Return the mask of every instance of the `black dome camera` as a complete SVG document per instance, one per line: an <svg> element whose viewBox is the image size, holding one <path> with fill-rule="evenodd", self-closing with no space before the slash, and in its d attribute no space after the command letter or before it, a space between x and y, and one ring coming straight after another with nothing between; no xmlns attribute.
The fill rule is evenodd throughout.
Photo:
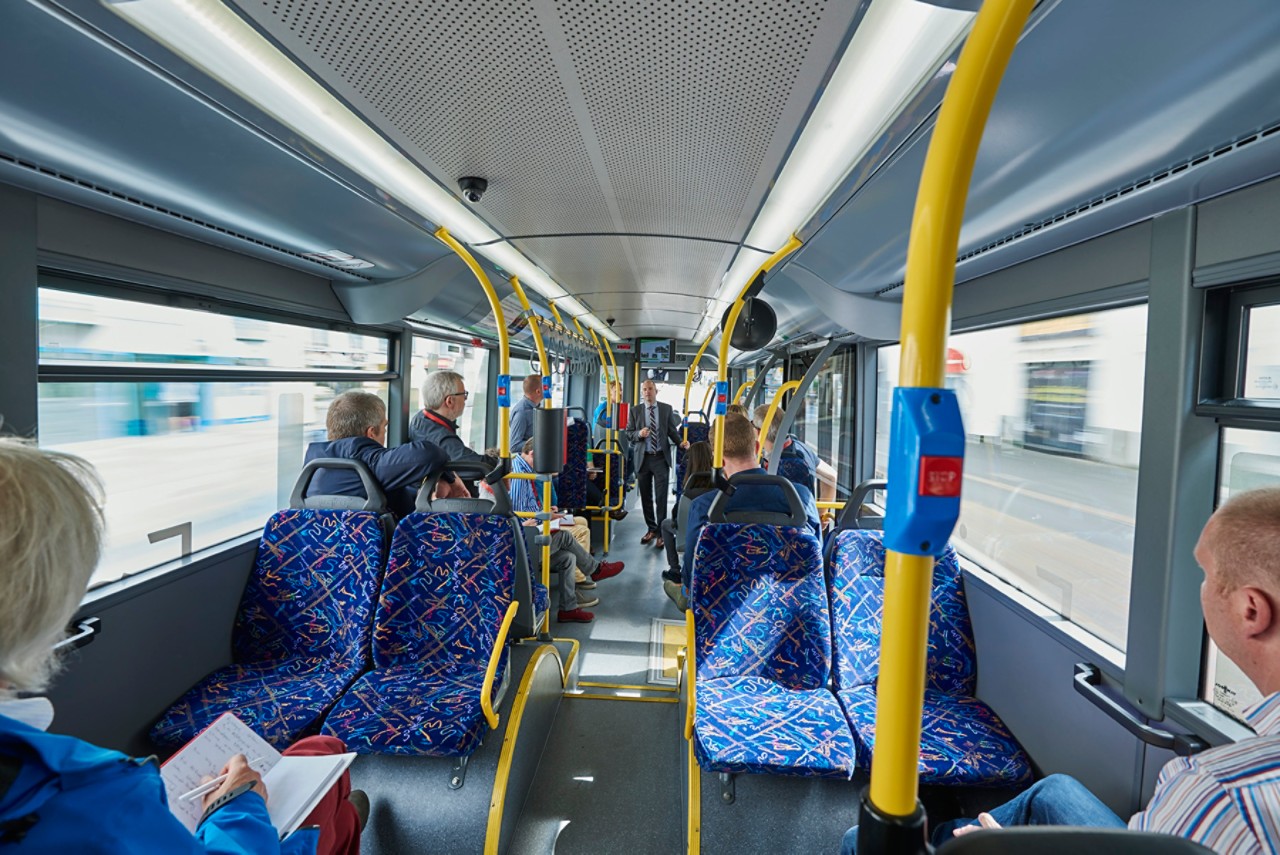
<svg viewBox="0 0 1280 855"><path fill-rule="evenodd" d="M458 182L460 190L464 199L473 204L478 204L481 200L484 194L487 189L488 183L486 179L478 177L461 177Z"/></svg>
<svg viewBox="0 0 1280 855"><path fill-rule="evenodd" d="M606 322L608 326L613 327L616 320L617 319L611 317L606 319Z"/></svg>

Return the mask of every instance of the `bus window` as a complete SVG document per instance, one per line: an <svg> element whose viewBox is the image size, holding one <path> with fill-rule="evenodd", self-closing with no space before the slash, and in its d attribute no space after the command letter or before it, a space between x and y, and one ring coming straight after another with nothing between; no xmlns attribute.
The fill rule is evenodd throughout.
<svg viewBox="0 0 1280 855"><path fill-rule="evenodd" d="M486 348L440 341L420 336L414 336L411 382L421 409L421 388L428 372L440 369L453 370L462 375L469 394L466 408L458 422L459 435L468 447L479 450L486 449L485 416L488 397L488 368L489 352ZM520 374L513 379L512 404L518 400L524 374ZM512 370L518 370L513 359Z"/></svg>
<svg viewBox="0 0 1280 855"><path fill-rule="evenodd" d="M1247 341L1243 397L1250 399L1280 399L1280 305L1254 306L1248 310Z"/></svg>
<svg viewBox="0 0 1280 855"><path fill-rule="evenodd" d="M366 388L387 401L387 339L103 297L40 289L40 381L38 389L39 445L79 455L96 466L106 489L106 536L104 552L91 584L99 585L180 557L179 537L151 540L149 535L189 523L192 551L206 548L258 529L272 512L286 504L308 442L325 438L326 407L335 395L350 388ZM271 379L270 369L315 370L315 379L280 381ZM173 370L162 380L137 375L158 366ZM87 365L94 367L91 377L74 373ZM341 379L325 378L336 370L344 373ZM357 380L360 371L379 376ZM262 378L250 376L246 369L263 372Z"/></svg>
<svg viewBox="0 0 1280 855"><path fill-rule="evenodd" d="M961 515L952 541L964 555L1121 651L1125 649L1134 533L1146 339L1146 305L1018 324L951 336L946 357L946 384L956 391L968 436ZM898 383L898 345L878 350L876 472L882 478L886 469L891 389Z"/></svg>
<svg viewBox="0 0 1280 855"><path fill-rule="evenodd" d="M851 435L841 427L852 422L854 416L853 381L853 350L847 350L833 354L819 371L808 391L790 431L816 450L820 458L833 467L838 475L837 498L847 498L853 478Z"/></svg>

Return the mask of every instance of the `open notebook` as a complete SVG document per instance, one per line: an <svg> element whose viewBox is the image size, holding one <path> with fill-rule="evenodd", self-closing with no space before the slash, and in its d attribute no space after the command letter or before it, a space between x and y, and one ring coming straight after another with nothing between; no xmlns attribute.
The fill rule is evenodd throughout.
<svg viewBox="0 0 1280 855"><path fill-rule="evenodd" d="M203 797L185 800L180 797L199 787L203 778L218 776L228 759L235 754L243 754L263 777L268 794L267 808L271 821L283 839L297 829L356 756L352 753L320 756L283 756L232 713L226 713L184 746L160 768L171 812L193 833L203 812Z"/></svg>

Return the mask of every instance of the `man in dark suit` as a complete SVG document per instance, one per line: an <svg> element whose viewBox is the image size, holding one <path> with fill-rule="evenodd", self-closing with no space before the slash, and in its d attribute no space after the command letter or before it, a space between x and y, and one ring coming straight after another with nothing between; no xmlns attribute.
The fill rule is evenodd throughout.
<svg viewBox="0 0 1280 855"><path fill-rule="evenodd" d="M645 544L655 541L659 550L664 546L660 531L661 521L666 518L671 464L671 447L673 443L687 449L688 443L683 441L680 432L680 421L669 404L657 402L657 389L654 380L645 380L641 387L643 403L632 409L625 432L632 446L647 531L640 541Z"/></svg>

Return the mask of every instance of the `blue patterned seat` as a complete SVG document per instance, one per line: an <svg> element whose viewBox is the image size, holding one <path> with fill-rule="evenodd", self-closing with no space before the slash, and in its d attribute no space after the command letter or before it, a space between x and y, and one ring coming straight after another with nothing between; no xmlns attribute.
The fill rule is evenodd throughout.
<svg viewBox="0 0 1280 855"><path fill-rule="evenodd" d="M567 425L566 460L560 473L555 479L555 486L560 508L580 509L586 506L587 464L587 450L589 431L585 421L578 419Z"/></svg>
<svg viewBox="0 0 1280 855"><path fill-rule="evenodd" d="M687 440L691 445L698 442L705 442L709 440L710 432L710 426L706 421L698 422L689 422L686 418ZM678 498L681 494L687 475L685 456L685 450L676 446L676 466L675 493Z"/></svg>
<svg viewBox="0 0 1280 855"><path fill-rule="evenodd" d="M486 725L480 697L486 669L494 647L503 646L493 686L495 696L508 664L502 623L512 600L515 549L510 517L496 513L414 513L401 520L393 537L389 561L377 607L373 640L374 670L358 679L327 716L321 732L341 738L355 752L465 757L479 746Z"/></svg>
<svg viewBox="0 0 1280 855"><path fill-rule="evenodd" d="M191 739L224 712L235 712L247 725L280 749L304 735L367 665L373 607L382 569L385 535L378 512L287 509L272 515L264 528L253 570L242 598L233 636L233 664L214 672L182 696L151 729L151 737L159 746L178 747Z"/></svg>
<svg viewBox="0 0 1280 855"><path fill-rule="evenodd" d="M606 455L609 460L609 472L610 490L607 496L607 501L610 507L618 506L620 498L623 494L625 475L625 464L623 456L620 452L593 449L591 453L594 457L595 465L604 469Z"/></svg>
<svg viewBox="0 0 1280 855"><path fill-rule="evenodd" d="M816 475L805 460L805 459L797 454L788 454L784 452L780 457L778 463L777 474L798 485L806 487L813 495L817 495Z"/></svg>
<svg viewBox="0 0 1280 855"><path fill-rule="evenodd" d="M972 631L955 551L949 546L933 567L920 769L920 783L966 786L1007 786L1031 781L1033 771L1028 757L995 713L975 697L976 669ZM869 767L875 736L875 697L884 596L884 549L879 531L847 530L837 533L832 556L830 591L835 649L835 688L858 742L858 763Z"/></svg>
<svg viewBox="0 0 1280 855"><path fill-rule="evenodd" d="M691 598L696 631L696 660L694 746L699 764L707 771L850 777L854 768L855 744L838 702L827 687L830 673L830 632L820 550L816 538L803 528L745 523L708 524L700 534L695 556Z"/></svg>
<svg viewBox="0 0 1280 855"><path fill-rule="evenodd" d="M536 614L541 615L545 613L549 605L549 596L547 587L538 582L532 582L532 595L534 610Z"/></svg>

